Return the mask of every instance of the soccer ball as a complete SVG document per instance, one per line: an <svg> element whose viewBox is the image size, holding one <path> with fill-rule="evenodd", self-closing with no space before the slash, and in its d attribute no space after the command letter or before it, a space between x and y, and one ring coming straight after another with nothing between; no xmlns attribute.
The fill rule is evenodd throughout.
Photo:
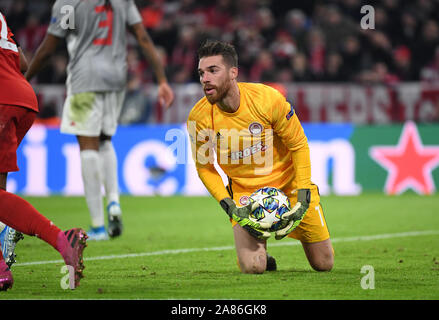
<svg viewBox="0 0 439 320"><path fill-rule="evenodd" d="M259 204L250 214L250 217L254 218L257 222L267 222L272 225L269 229L270 233L281 229L282 225L280 222L280 220L283 214L291 210L290 202L287 196L279 189L272 187L263 187L254 192L249 198L250 204L255 202Z"/></svg>

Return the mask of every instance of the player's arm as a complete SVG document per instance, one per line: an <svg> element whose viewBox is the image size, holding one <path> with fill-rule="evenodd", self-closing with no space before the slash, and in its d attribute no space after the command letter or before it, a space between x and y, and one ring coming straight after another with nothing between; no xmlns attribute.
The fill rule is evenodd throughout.
<svg viewBox="0 0 439 320"><path fill-rule="evenodd" d="M219 202L223 199L230 196L224 186L222 178L214 166L214 150L212 142L213 133L210 129L205 127L195 114L202 112L194 111L196 108L195 106L189 115L187 123L187 130L189 135L191 146L191 155L196 167L197 172L201 180L211 195Z"/></svg>
<svg viewBox="0 0 439 320"><path fill-rule="evenodd" d="M28 67L27 59L26 58L21 48L22 47L18 47L19 54L20 60L20 71L23 73L27 71Z"/></svg>
<svg viewBox="0 0 439 320"><path fill-rule="evenodd" d="M174 95L173 91L169 85L165 73L164 68L158 56L156 49L152 40L141 22L131 25L129 29L135 37L141 48L144 55L152 67L157 81L159 85L158 92L159 101L161 105L167 108L171 105L174 99Z"/></svg>
<svg viewBox="0 0 439 320"><path fill-rule="evenodd" d="M285 145L292 152L292 162L295 169L297 187L300 189L304 188L309 189L311 186L311 167L310 154L308 142L302 126L293 107L281 94L273 105L272 120L273 131L280 137Z"/></svg>
<svg viewBox="0 0 439 320"><path fill-rule="evenodd" d="M63 23L65 16L63 9L65 5L69 4L68 0L56 0L52 7L51 16L50 22L45 36L42 42L38 48L29 65L29 67L25 75L25 76L28 81L32 79L44 66L52 55L56 50L60 40L66 37L69 31Z"/></svg>
<svg viewBox="0 0 439 320"><path fill-rule="evenodd" d="M27 60L24 54L20 45L16 39L15 39L14 35L8 26L8 31L11 35L12 40L14 41L17 46L18 51L19 55L19 64L20 72L23 73L27 71L28 65Z"/></svg>
<svg viewBox="0 0 439 320"><path fill-rule="evenodd" d="M12 31L9 27L7 27L8 37L10 37L16 45L18 50L19 56L19 64L20 72L22 73L26 72L26 71L28 67L27 60L23 52L19 43L16 39L13 32Z"/></svg>
<svg viewBox="0 0 439 320"><path fill-rule="evenodd" d="M292 105L291 105L280 94L274 105L272 115L273 130L277 134L292 153L292 164L295 170L295 178L297 185L298 201L289 212L284 214L282 219L285 227L277 231L275 236L277 240L281 239L295 229L300 223L305 215L310 203L311 173L311 164L309 147L306 136Z"/></svg>
<svg viewBox="0 0 439 320"><path fill-rule="evenodd" d="M254 208L252 206L257 206L257 202L244 207L238 208L224 186L222 178L214 166L213 147L212 141L214 135L208 130L202 130L196 121L192 120L190 115L187 126L191 144L192 157L195 163L197 172L199 177L209 192L219 203L230 219L235 220L238 224L249 232L253 237L261 239L269 239L270 233L262 229L267 229L271 226L261 224L250 218L250 214Z"/></svg>
<svg viewBox="0 0 439 320"><path fill-rule="evenodd" d="M42 68L55 51L61 38L55 36L51 34L46 34L46 35L42 42L38 48L33 58L32 58L25 76L29 82Z"/></svg>

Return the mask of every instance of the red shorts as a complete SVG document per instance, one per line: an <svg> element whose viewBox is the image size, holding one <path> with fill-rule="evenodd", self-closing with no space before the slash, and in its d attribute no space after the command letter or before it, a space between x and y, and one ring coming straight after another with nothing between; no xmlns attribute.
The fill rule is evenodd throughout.
<svg viewBox="0 0 439 320"><path fill-rule="evenodd" d="M24 107L0 104L0 173L12 172L13 171L18 171L16 151L22 140L32 125L36 117L37 113L34 111Z"/></svg>

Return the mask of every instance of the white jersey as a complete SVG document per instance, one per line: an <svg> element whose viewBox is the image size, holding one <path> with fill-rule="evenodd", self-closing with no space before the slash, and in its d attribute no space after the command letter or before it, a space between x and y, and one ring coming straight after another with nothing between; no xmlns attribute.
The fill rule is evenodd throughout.
<svg viewBox="0 0 439 320"><path fill-rule="evenodd" d="M127 40L126 27L143 21L133 0L57 0L52 9L52 17L48 30L49 34L59 37L66 38L69 60L66 85L68 94L74 94L84 92L95 92L118 91L124 89L126 82L127 65L126 58L126 52Z"/></svg>

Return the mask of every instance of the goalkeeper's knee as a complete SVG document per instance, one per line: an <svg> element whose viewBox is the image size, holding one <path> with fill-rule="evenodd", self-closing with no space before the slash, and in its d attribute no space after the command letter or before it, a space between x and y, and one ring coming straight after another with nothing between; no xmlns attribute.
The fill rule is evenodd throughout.
<svg viewBox="0 0 439 320"><path fill-rule="evenodd" d="M259 254L252 255L246 259L242 259L245 261L241 261L240 262L238 258L238 265L242 273L253 274L263 274L266 269L266 267L267 261L265 252L264 254L258 253Z"/></svg>

